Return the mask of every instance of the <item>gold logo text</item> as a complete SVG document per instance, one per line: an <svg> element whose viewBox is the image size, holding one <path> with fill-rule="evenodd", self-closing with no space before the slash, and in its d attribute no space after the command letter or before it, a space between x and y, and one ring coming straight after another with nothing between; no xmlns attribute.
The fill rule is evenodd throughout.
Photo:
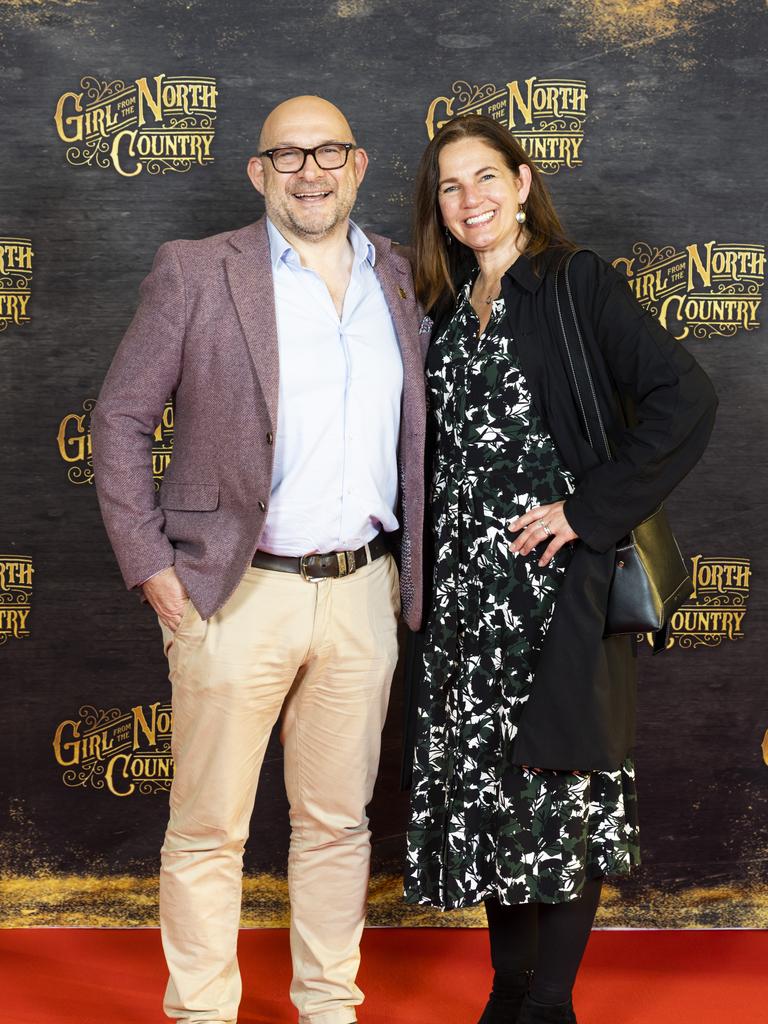
<svg viewBox="0 0 768 1024"><path fill-rule="evenodd" d="M92 445L90 427L90 417L96 403L96 399L88 399L82 403L82 412L68 412L61 420L56 438L59 455L64 462L68 464L67 476L72 484L93 484ZM165 406L161 421L153 433L152 469L157 490L171 459L173 447L174 413L173 405L169 402Z"/></svg>
<svg viewBox="0 0 768 1024"><path fill-rule="evenodd" d="M704 244L693 243L681 250L672 247L656 248L640 241L633 246L633 257L619 257L612 263L625 273L636 297L679 341L689 338L708 339L717 336L732 336L739 330L749 331L759 327L758 312L761 304L766 265L766 246L755 244L720 243L710 241Z"/></svg>
<svg viewBox="0 0 768 1024"><path fill-rule="evenodd" d="M29 619L33 577L34 570L31 556L9 555L0 555L0 647L10 639L23 639L29 636Z"/></svg>
<svg viewBox="0 0 768 1024"><path fill-rule="evenodd" d="M472 85L465 81L453 82L450 97L440 96L432 101L426 114L426 127L430 140L452 117L472 114L485 114L500 122L512 132L542 173L554 174L564 167L571 168L580 165L588 98L586 82L580 80L540 79L535 76L522 81L512 81L499 88L492 84Z"/></svg>
<svg viewBox="0 0 768 1024"><path fill-rule="evenodd" d="M684 649L719 646L725 641L735 641L743 638L748 599L750 590L751 568L749 558L721 558L699 555L692 557L691 573L694 590L685 604L672 615L668 647L678 646ZM651 634L646 638L651 642Z"/></svg>
<svg viewBox="0 0 768 1024"><path fill-rule="evenodd" d="M78 718L64 720L58 726L53 737L53 749L56 760L65 770L62 777L65 785L72 787L89 786L98 789L106 789L115 796L126 797L139 793L145 795L169 790L173 776L173 762L171 753L172 713L170 706L156 702L148 706L136 705L125 713L118 709L102 710L87 705L80 709Z"/></svg>
<svg viewBox="0 0 768 1024"><path fill-rule="evenodd" d="M145 170L151 175L189 171L193 166L213 163L212 144L214 139L218 92L215 79L203 77L168 76L160 74L152 78L142 77L129 84L119 80L110 82L87 76L80 81L80 91L67 91L59 97L54 116L54 122L59 138L68 145L66 159L72 165L111 168L124 177L135 177Z"/></svg>
<svg viewBox="0 0 768 1024"><path fill-rule="evenodd" d="M31 240L24 238L0 237L0 333L10 325L20 326L30 321L28 308L31 295L32 263L33 252Z"/></svg>

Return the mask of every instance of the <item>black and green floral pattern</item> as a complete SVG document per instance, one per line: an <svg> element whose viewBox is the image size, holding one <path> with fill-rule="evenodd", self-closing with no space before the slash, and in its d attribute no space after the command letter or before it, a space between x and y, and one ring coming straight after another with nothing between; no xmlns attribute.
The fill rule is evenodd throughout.
<svg viewBox="0 0 768 1024"><path fill-rule="evenodd" d="M449 326L430 348L427 369L429 400L436 436L431 499L436 559L433 600L425 644L425 700L419 712L405 890L407 901L448 908L468 906L492 896L504 903L564 902L577 897L586 877L627 872L639 859L633 764L629 760L618 771L577 774L523 768L509 764L509 754L573 547L567 544L545 568L538 565L542 544L528 556L511 556L507 522L531 507L565 499L574 485L533 405L517 357L502 299L494 301L489 325L481 336L466 284Z"/></svg>

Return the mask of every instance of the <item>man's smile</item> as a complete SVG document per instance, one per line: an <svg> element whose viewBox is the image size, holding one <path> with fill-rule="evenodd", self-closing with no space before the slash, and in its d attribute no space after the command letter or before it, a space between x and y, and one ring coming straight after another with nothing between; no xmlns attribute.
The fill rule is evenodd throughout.
<svg viewBox="0 0 768 1024"><path fill-rule="evenodd" d="M305 191L301 192L292 193L293 198L303 203L314 204L322 201L329 197L333 193L330 191Z"/></svg>

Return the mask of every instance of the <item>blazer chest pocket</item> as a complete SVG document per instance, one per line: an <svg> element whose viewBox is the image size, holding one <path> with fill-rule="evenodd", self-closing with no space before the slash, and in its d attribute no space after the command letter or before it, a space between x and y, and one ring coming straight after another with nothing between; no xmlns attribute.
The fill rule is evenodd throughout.
<svg viewBox="0 0 768 1024"><path fill-rule="evenodd" d="M219 486L215 484L189 484L172 481L163 481L160 490L160 507L165 510L194 511L202 512L216 510L219 505Z"/></svg>

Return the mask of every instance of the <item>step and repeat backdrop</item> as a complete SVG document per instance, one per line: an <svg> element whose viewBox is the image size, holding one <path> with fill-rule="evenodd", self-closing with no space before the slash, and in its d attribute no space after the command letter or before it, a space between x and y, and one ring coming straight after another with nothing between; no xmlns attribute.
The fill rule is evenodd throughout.
<svg viewBox="0 0 768 1024"><path fill-rule="evenodd" d="M572 236L602 253L625 273L638 299L699 359L716 383L722 406L707 456L669 501L670 516L692 565L695 592L674 619L669 651L654 659L642 642L638 767L645 866L630 880L610 887L599 922L608 926L722 927L768 925L768 697L766 693L766 423L768 348L765 326L765 104L758 101L764 12L760 2L718 2L489 0L478 6L356 0L271 4L261 0L103 0L1 0L0 5L0 460L1 877L5 925L144 925L156 921L156 875L172 774L170 693L158 629L151 613L124 589L97 512L89 424L102 379L135 306L138 286L161 242L234 229L259 218L263 206L244 175L266 112L290 94L317 92L342 106L372 161L354 216L361 225L407 242L413 174L426 141L453 115L485 111L515 132L543 171ZM373 815L372 924L482 924L477 911L444 915L402 907L399 887L408 796L398 790L402 701L395 685ZM273 738L264 767L246 859L245 924L284 924L288 827L279 742ZM171 396L155 434L152 468L158 485L173 456L174 414Z"/></svg>

